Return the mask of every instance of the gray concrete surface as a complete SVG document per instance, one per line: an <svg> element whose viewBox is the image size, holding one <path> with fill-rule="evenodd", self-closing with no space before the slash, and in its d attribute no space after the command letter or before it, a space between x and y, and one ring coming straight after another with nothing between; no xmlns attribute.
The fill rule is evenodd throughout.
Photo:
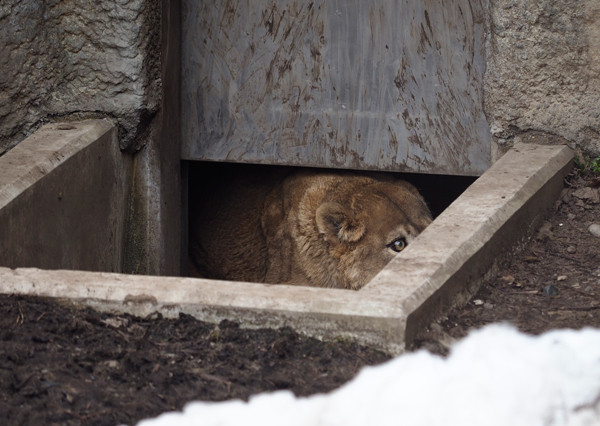
<svg viewBox="0 0 600 426"><path fill-rule="evenodd" d="M0 292L48 296L113 312L130 312L139 316L158 311L169 317L184 312L203 320L215 322L225 318L240 322L244 327L275 327L288 325L301 332L323 338L348 337L393 353L400 353L419 327L427 326L430 320L453 304L460 303L476 290L483 276L496 261L509 253L509 247L530 233L547 209L552 206L562 188L562 179L572 165L572 153L568 148L557 146L519 145L499 160L452 204L405 250L360 291L205 280L188 278L153 277L74 271L47 271L29 268L15 269L0 267Z"/></svg>
<svg viewBox="0 0 600 426"><path fill-rule="evenodd" d="M98 271L121 271L125 217L124 213L127 199L128 183L127 171L131 166L119 150L116 126L110 121L105 119L46 125L0 158L0 265L14 267L37 267L49 269L78 269Z"/></svg>
<svg viewBox="0 0 600 426"><path fill-rule="evenodd" d="M128 262L125 267L128 272L154 274L178 274L180 270L181 189L179 121L179 14L180 2L176 0L137 0L114 2L79 2L75 5L69 0L3 0L0 4L0 155L24 139L45 123L109 117L117 124L119 146L125 152L135 155L130 198L128 202L125 246Z"/></svg>
<svg viewBox="0 0 600 426"><path fill-rule="evenodd" d="M184 226L182 217L185 212L182 201L182 171L180 157L180 27L179 23L180 9L180 2L176 0L162 0L160 9L161 23L154 29L160 33L160 46L153 46L159 49L161 91L159 108L152 121L143 128L142 141L143 147L134 155L131 182L131 193L128 205L126 231L124 272L140 274L181 275L182 253L187 253L185 246L182 250L182 238Z"/></svg>

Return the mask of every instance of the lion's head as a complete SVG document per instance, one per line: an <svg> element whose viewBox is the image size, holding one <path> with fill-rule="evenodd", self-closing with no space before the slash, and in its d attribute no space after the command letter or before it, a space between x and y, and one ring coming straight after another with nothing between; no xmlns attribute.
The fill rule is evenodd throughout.
<svg viewBox="0 0 600 426"><path fill-rule="evenodd" d="M389 178L378 178L352 174L311 173L302 175L291 186L301 188L301 195L291 196L292 203L285 222L289 232L278 233L280 237L285 235L292 240L289 245L293 250L292 269L297 280L305 276L306 284L318 286L357 289L363 286L399 252L403 250L431 221L431 214L423 199L414 187L405 181Z"/></svg>

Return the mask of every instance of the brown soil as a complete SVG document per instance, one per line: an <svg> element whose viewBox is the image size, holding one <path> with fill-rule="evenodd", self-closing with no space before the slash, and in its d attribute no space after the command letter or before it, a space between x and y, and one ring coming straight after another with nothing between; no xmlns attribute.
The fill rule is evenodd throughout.
<svg viewBox="0 0 600 426"><path fill-rule="evenodd" d="M42 299L0 295L0 416L6 424L129 424L165 411L179 409L189 400L245 399L258 392L289 388L299 395L330 391L352 378L363 365L380 363L390 357L377 351L344 341L326 343L300 336L288 329L248 331L230 322L223 322L217 326L200 322L188 316L168 321L157 316L141 319L125 315L116 316L98 313L90 309L78 309ZM591 223L600 223L599 180L572 175L552 215L526 247L500 268L499 272L486 282L467 306L456 310L421 334L415 346L444 354L453 340L462 337L470 330L492 322L509 321L524 331L537 334L553 328L600 327L600 240L587 230Z"/></svg>

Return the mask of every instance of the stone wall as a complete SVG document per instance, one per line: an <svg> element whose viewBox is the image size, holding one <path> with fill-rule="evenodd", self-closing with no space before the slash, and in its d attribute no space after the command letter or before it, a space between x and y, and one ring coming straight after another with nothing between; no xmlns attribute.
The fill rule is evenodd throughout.
<svg viewBox="0 0 600 426"><path fill-rule="evenodd" d="M46 122L109 116L118 125L119 143L125 155L135 153L131 175L131 198L127 215L126 272L176 274L180 267L181 211L179 98L180 50L180 2L176 0L117 0L110 2L59 0L3 0L0 4L0 156ZM592 0L483 0L487 8L486 59L484 110L493 134L492 152L497 156L516 141L533 139L532 133L550 136L551 141L568 144L588 154L600 155L600 1Z"/></svg>
<svg viewBox="0 0 600 426"><path fill-rule="evenodd" d="M131 152L138 150L144 143L148 125L160 107L161 85L159 55L160 0L140 0L104 2L61 0L4 0L0 6L0 154L13 146L45 122L55 119L109 116L118 119L121 147ZM485 85L485 109L496 146L503 151L525 131L541 131L563 138L584 151L600 154L600 3L596 0L490 0Z"/></svg>
<svg viewBox="0 0 600 426"><path fill-rule="evenodd" d="M24 139L45 123L90 118L110 118L118 127L119 144L124 157L134 154L126 163L130 198L122 214L126 218L123 271L135 273L177 275L181 265L181 205L179 115L179 0L116 0L111 2L60 0L3 0L0 4L0 155Z"/></svg>
<svg viewBox="0 0 600 426"><path fill-rule="evenodd" d="M108 2L61 0L3 0L0 6L0 154L13 146L45 122L56 119L107 116L115 118L119 125L121 147L130 151L138 150L143 143L143 133L159 108L161 88L159 54L160 14L161 0L136 0Z"/></svg>
<svg viewBox="0 0 600 426"><path fill-rule="evenodd" d="M532 140L526 136L538 132L544 133L556 142L567 142L573 147L592 155L600 155L600 1L594 0L490 0L490 35L487 48L485 87L485 109L496 147L502 152L516 140Z"/></svg>

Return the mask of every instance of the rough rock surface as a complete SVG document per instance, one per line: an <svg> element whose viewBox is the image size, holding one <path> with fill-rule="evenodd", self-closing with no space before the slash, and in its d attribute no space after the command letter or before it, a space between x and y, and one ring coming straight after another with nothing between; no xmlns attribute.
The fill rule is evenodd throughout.
<svg viewBox="0 0 600 426"><path fill-rule="evenodd" d="M75 4L66 0L3 0L0 6L0 155L45 122L55 117L71 117L75 118L105 116L116 118L120 125L121 147L132 151L140 148L140 133L156 112L160 103L160 69L159 64L160 4L159 0L140 0L105 2L82 1Z"/></svg>
<svg viewBox="0 0 600 426"><path fill-rule="evenodd" d="M531 130L542 131L565 139L581 150L600 154L600 55L600 2L595 0L490 0L490 37L486 55L485 96L485 110L496 143L502 152L523 131Z"/></svg>
<svg viewBox="0 0 600 426"><path fill-rule="evenodd" d="M117 118L121 127L121 145L132 152L143 144L143 130L159 108L161 88L158 48L160 33L160 0L121 0L109 3L86 1L77 2L77 8L69 0L4 0L0 6L0 155L45 122L57 117L79 117L109 116ZM489 8L489 32L487 42L484 108L496 143L502 152L525 131L534 130L556 135L585 151L600 154L600 56L600 3L596 0L486 0Z"/></svg>

